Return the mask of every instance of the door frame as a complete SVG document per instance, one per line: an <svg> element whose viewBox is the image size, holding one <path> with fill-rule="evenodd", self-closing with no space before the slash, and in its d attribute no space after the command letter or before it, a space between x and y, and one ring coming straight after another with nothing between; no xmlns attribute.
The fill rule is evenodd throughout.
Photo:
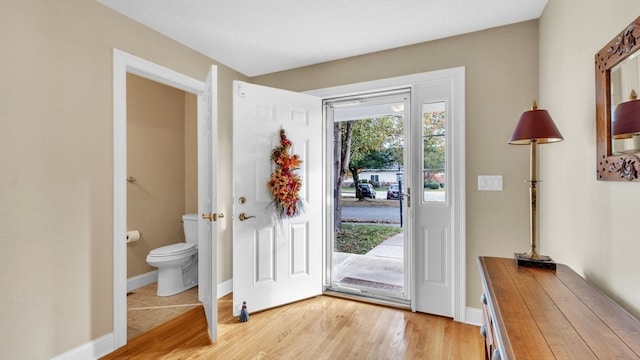
<svg viewBox="0 0 640 360"><path fill-rule="evenodd" d="M444 79L454 79L455 112L457 116L453 131L455 140L454 145L452 171L455 175L453 182L453 202L454 208L453 217L452 252L451 257L453 285L453 317L455 321L466 322L466 258L465 195L466 188L465 169L465 66L402 76L313 90L306 92L324 99L351 96L361 93L390 90L406 87L413 87L414 84ZM411 265L409 277L415 280L415 266ZM414 309L414 294L411 294L412 309ZM414 244L410 244L409 252L413 253ZM414 96L412 92L412 107L414 100ZM330 212L332 209L324 209Z"/></svg>
<svg viewBox="0 0 640 360"><path fill-rule="evenodd" d="M114 349L121 347L127 343L127 254L125 241L127 212L127 176L126 115L127 107L126 103L127 89L126 75L129 73L197 95L198 99L198 119L201 115L200 110L205 83L167 68L114 48L113 53L113 240L113 327Z"/></svg>

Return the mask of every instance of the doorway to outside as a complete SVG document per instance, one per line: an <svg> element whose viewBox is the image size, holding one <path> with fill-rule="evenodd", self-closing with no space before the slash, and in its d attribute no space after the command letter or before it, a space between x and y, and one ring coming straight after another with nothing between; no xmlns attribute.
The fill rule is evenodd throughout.
<svg viewBox="0 0 640 360"><path fill-rule="evenodd" d="M334 110L363 104L362 100L380 95L391 95L403 89L410 90L409 102L405 105L407 119L404 123L403 154L404 161L402 170L403 182L403 195L404 275L404 297L376 297L374 301L391 302L397 305L405 303L410 304L411 310L451 317L455 320L464 322L467 316L465 286L465 170L464 130L465 112L465 69L460 67L315 90L307 93L324 98L326 116ZM333 265L334 241L332 237L326 246L325 267L325 290L345 292L351 295L373 297L368 289L358 289L353 286L340 288L333 280L336 270ZM328 123L325 127L326 145L326 165L325 183L328 191L335 190L334 163L334 122L325 117ZM337 195L335 191L328 199L325 210L327 235L334 233L334 203ZM430 163L433 145L438 145L444 152L444 171ZM443 114L445 122L438 124L438 114ZM436 179L438 173L443 173L439 183ZM441 189L430 189L437 184ZM334 102L338 106L327 106ZM365 177L370 180L372 173Z"/></svg>
<svg viewBox="0 0 640 360"><path fill-rule="evenodd" d="M331 221L333 229L328 247L329 259L329 281L327 290L409 305L409 272L407 266L409 235L408 228L409 218L408 210L410 188L403 183L405 174L410 174L409 162L404 159L409 155L405 148L405 132L408 127L410 103L410 88L380 93L363 94L324 101L327 127L333 127L333 155L331 172L333 200Z"/></svg>

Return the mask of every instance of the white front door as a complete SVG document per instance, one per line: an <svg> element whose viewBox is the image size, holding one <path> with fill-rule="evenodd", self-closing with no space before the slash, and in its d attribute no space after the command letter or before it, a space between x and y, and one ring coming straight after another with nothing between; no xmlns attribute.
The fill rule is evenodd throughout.
<svg viewBox="0 0 640 360"><path fill-rule="evenodd" d="M452 155L452 125L454 121L452 109L453 101L453 79L444 79L415 84L412 108L416 116L412 125L412 142L414 147L413 168L423 170L413 172L411 202L414 211L415 261L415 310L450 317L454 317L453 288L453 259L452 254L453 232L452 214L453 206L451 192L454 173L449 169L454 158Z"/></svg>
<svg viewBox="0 0 640 360"><path fill-rule="evenodd" d="M233 87L233 188L234 208L233 230L234 234L233 253L233 312L235 316L239 315L242 303L246 301L249 312L267 309L322 294L323 238L323 211L322 120L321 99L313 96L235 81ZM291 152L300 156L303 161L301 167L295 172L303 178L300 194L304 202L304 209L300 215L290 218L278 219L267 184L274 167L271 157L272 150L280 141L280 129L284 130L293 144Z"/></svg>
<svg viewBox="0 0 640 360"><path fill-rule="evenodd" d="M199 256L198 271L198 290L199 300L203 303L210 334L212 341L217 341L217 268L214 261L217 257L217 227L215 221L217 208L216 173L217 168L216 136L217 96L216 92L217 80L217 66L212 66L207 77L203 91L199 97L198 128L198 195L199 227L198 252Z"/></svg>

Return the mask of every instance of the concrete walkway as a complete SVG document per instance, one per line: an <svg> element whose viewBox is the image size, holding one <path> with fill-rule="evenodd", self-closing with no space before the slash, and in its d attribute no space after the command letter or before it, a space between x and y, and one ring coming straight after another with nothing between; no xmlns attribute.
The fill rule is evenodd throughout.
<svg viewBox="0 0 640 360"><path fill-rule="evenodd" d="M397 234L386 240L364 255L334 252L333 282L343 282L355 284L360 280L364 283L368 282L377 283L378 285L385 284L389 285L389 289L395 289L404 287L404 275L403 252L404 238L403 234Z"/></svg>

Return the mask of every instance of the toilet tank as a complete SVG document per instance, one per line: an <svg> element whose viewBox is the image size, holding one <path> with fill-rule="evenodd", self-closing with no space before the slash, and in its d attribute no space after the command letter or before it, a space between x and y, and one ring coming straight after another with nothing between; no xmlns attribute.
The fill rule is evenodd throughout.
<svg viewBox="0 0 640 360"><path fill-rule="evenodd" d="M198 214L186 214L182 216L184 232L186 243L198 244Z"/></svg>

